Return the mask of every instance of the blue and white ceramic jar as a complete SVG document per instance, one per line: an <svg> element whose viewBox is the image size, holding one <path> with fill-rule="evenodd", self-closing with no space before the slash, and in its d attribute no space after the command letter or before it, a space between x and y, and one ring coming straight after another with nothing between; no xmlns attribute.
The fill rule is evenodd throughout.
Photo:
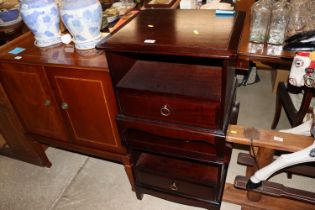
<svg viewBox="0 0 315 210"><path fill-rule="evenodd" d="M102 8L100 2L97 0L61 0L60 13L63 22L65 26L71 34L75 43L75 47L78 49L91 49L95 48L95 45L100 41L101 37L100 28L101 30L102 12Z"/></svg>
<svg viewBox="0 0 315 210"><path fill-rule="evenodd" d="M45 47L53 45L61 42L60 21L58 8L54 0L19 0L20 4L20 12L23 19L25 23L33 33L35 37L35 44L39 47Z"/></svg>

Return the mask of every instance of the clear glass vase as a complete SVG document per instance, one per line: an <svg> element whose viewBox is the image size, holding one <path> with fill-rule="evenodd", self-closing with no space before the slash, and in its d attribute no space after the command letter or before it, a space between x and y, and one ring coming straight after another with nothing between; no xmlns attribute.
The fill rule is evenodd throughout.
<svg viewBox="0 0 315 210"><path fill-rule="evenodd" d="M279 1L275 3L272 7L272 12L269 30L268 40L267 41L269 44L282 45L284 41L285 37L286 29L288 24L288 20L290 9L289 3L285 0L279 0Z"/></svg>
<svg viewBox="0 0 315 210"><path fill-rule="evenodd" d="M260 0L253 4L253 5L251 9L251 16L250 35L249 39L251 42L260 43L264 43L266 40L271 14L271 9L272 1L270 0Z"/></svg>
<svg viewBox="0 0 315 210"><path fill-rule="evenodd" d="M310 1L315 1L313 0L291 0L290 4L291 4L290 14L289 19L286 35L287 38L301 32L307 31L308 30L308 26L313 20L309 20L310 16L310 12L308 6L310 3Z"/></svg>

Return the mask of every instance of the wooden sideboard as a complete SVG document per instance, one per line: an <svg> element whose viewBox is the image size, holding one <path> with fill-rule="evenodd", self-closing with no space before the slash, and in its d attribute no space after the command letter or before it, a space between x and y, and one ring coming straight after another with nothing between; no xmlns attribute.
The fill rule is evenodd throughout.
<svg viewBox="0 0 315 210"><path fill-rule="evenodd" d="M127 145L132 157L132 170L134 178L133 182L138 199L142 199L143 194L148 194L184 204L198 206L210 209L219 209L228 165L230 159L231 147L225 140L227 125L236 121L238 109L235 103L236 80L234 70L237 48L243 21L243 13L229 17L217 17L213 11L181 10L146 10L141 12L124 27L109 38L97 46L105 50L107 58L119 108L117 119L118 127L123 143Z"/></svg>
<svg viewBox="0 0 315 210"><path fill-rule="evenodd" d="M1 47L0 60L0 81L25 131L25 136L41 143L65 149L124 163L128 168L129 157L126 150L122 145L116 128L115 117L117 113L117 108L104 52L98 51L93 51L94 55L90 55L74 49L73 45L60 45L47 48L39 48L34 45L34 39L32 33L26 33L13 41ZM18 47L26 49L18 54L11 54L10 51Z"/></svg>

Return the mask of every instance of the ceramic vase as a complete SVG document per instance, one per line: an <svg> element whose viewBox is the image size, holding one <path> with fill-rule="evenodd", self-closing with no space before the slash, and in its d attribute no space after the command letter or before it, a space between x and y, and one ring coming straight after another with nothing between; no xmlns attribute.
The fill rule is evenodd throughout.
<svg viewBox="0 0 315 210"><path fill-rule="evenodd" d="M19 0L20 6L20 12L24 22L33 33L35 38L35 45L39 47L47 47L61 42L61 34L59 24L60 21L58 8L54 0Z"/></svg>
<svg viewBox="0 0 315 210"><path fill-rule="evenodd" d="M101 33L100 33L102 18L102 8L100 2L97 0L61 0L60 12L61 18L65 26L71 34L73 36L73 40L77 49L82 49L82 50L95 48L95 46L101 39Z"/></svg>

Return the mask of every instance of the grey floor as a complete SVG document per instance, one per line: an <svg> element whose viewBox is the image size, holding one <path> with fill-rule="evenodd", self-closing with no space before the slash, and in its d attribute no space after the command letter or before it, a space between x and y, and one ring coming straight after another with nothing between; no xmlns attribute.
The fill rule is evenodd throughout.
<svg viewBox="0 0 315 210"><path fill-rule="evenodd" d="M137 200L135 195L131 190L127 177L122 166L118 164L65 151L53 148L48 148L47 154L52 163L52 168L43 168L35 166L19 161L0 156L0 209L3 210L66 210L70 209L81 210L151 210L191 210L199 208L182 205L145 195L142 201ZM248 86L239 88L237 97L241 104L239 119L239 124L253 126L259 128L269 128L273 117L275 96L271 91L271 72L267 71L259 71L261 82ZM279 175L271 179L279 181L298 188L314 191L315 180L294 176L292 180L287 180L284 175ZM245 173L245 168L237 165L236 160L237 154L241 149L233 149L232 158L228 173L227 182L232 183L236 175ZM239 210L239 206L223 202L221 210ZM287 128L289 125L286 118L282 116L280 123L278 128Z"/></svg>

